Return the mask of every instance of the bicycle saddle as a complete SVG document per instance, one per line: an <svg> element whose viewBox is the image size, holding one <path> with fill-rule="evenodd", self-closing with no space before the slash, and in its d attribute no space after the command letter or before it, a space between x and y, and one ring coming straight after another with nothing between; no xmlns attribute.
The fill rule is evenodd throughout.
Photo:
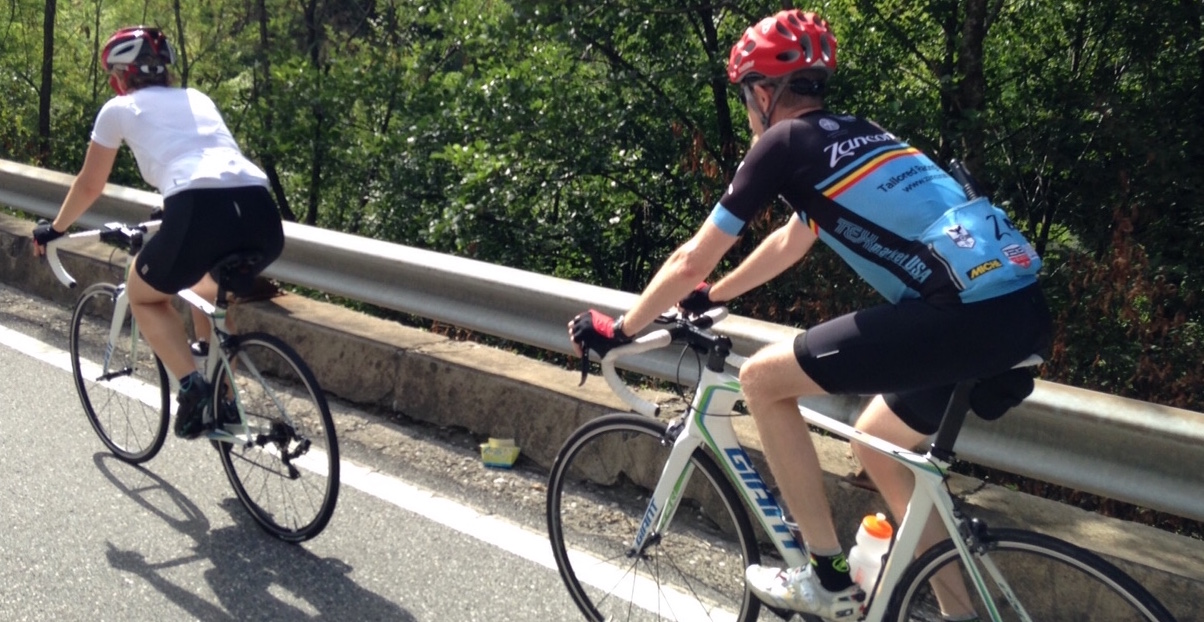
<svg viewBox="0 0 1204 622"><path fill-rule="evenodd" d="M244 292L252 288L255 276L261 272L264 255L259 251L239 251L226 256L218 261L212 269L211 273L222 287L236 294Z"/></svg>
<svg viewBox="0 0 1204 622"><path fill-rule="evenodd" d="M1035 384L1031 371L1025 368L1014 368L1000 374L980 380L971 391L969 398L971 408L979 416L988 421L997 419L1014 407L1018 405L1033 392Z"/></svg>

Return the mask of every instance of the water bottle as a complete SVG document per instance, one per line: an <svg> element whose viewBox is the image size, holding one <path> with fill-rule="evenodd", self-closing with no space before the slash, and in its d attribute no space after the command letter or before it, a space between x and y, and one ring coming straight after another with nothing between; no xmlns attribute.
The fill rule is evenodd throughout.
<svg viewBox="0 0 1204 622"><path fill-rule="evenodd" d="M884 557L889 552L893 528L883 513L864 516L856 536L856 545L852 547L848 556L851 578L868 594L872 594Z"/></svg>

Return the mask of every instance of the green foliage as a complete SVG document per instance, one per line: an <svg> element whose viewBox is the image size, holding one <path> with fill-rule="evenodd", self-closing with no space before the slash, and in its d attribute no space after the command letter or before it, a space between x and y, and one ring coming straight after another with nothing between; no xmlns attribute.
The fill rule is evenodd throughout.
<svg viewBox="0 0 1204 622"><path fill-rule="evenodd" d="M44 165L67 172L79 169L95 115L110 93L96 62L97 45L122 24L149 23L165 27L179 51L178 81L214 96L243 147L274 178L285 215L312 224L631 291L642 289L668 252L695 231L725 188L749 139L744 111L732 96L724 71L730 46L747 26L779 5L741 0L715 4L637 0L566 3L547 0L336 0L178 3L159 0L82 0L57 9L49 158ZM1204 88L1203 9L1199 3L1166 0L1120 5L1092 2L831 0L820 7L840 39L840 66L829 101L831 108L867 115L939 159L962 157L1047 256L1046 289L1061 320L1058 352L1044 372L1053 379L1201 410L1201 325L1199 264L1204 252ZM39 152L38 100L41 77L41 2L12 0L0 20L0 157L32 162ZM820 247L798 268L736 303L740 312L805 326L874 301L872 293L831 253ZM722 268L727 269L788 213L779 204L757 221ZM111 181L145 189L132 158L123 150Z"/></svg>

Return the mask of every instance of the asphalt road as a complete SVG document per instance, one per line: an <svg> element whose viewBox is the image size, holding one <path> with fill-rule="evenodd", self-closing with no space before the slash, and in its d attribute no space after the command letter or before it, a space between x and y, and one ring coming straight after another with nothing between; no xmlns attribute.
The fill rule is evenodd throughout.
<svg viewBox="0 0 1204 622"><path fill-rule="evenodd" d="M236 499L208 442L182 441L170 436L161 454L141 468L125 464L106 452L84 418L72 384L65 350L67 311L0 285L0 575L0 620L340 620L491 621L580 619L553 566L543 527L543 474L531 470L497 471L481 466L473 439L453 431L398 423L399 437L383 448L344 443L344 482L333 520L319 537L301 545L281 543L259 530ZM339 422L363 420L364 415L338 404Z"/></svg>

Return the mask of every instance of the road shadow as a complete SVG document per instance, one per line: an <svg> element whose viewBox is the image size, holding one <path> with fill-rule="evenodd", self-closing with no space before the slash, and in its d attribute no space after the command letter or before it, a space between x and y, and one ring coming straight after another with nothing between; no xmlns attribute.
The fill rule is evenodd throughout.
<svg viewBox="0 0 1204 622"><path fill-rule="evenodd" d="M93 457L97 470L120 491L143 508L161 519L176 530L197 540L203 539L210 529L210 521L193 502L159 476L141 465L134 465L124 462L109 452L97 452Z"/></svg>
<svg viewBox="0 0 1204 622"><path fill-rule="evenodd" d="M285 543L266 535L236 498L226 498L218 504L229 513L235 524L210 531L210 522L188 498L147 468L123 463L108 453L98 453L94 459L100 472L131 499L195 541L190 555L150 564L141 551L121 549L109 542L106 557L111 567L137 575L197 620L220 622L237 621L351 620L416 622L416 618L402 607L363 587L350 578L352 568L340 559L318 557L302 546ZM172 581L166 571L184 565L207 561L213 566L202 574L218 599L220 606Z"/></svg>

